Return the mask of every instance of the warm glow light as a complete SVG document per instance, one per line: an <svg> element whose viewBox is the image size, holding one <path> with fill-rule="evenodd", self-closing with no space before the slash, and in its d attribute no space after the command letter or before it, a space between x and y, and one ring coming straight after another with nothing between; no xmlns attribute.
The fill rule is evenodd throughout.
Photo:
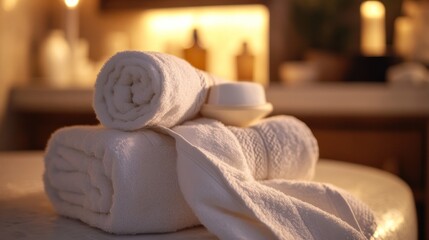
<svg viewBox="0 0 429 240"><path fill-rule="evenodd" d="M386 48L385 18L385 10L384 6L381 2L377 1L366 1L361 4L360 10L361 14L361 50L363 55L368 56L381 56L385 54Z"/></svg>
<svg viewBox="0 0 429 240"><path fill-rule="evenodd" d="M383 239L387 236L391 235L392 232L396 232L397 228L404 222L404 217L400 212L396 210L391 210L393 211L389 211L382 215L378 222L378 225L376 230L373 236L375 240L376 239Z"/></svg>
<svg viewBox="0 0 429 240"><path fill-rule="evenodd" d="M394 48L397 55L407 58L411 57L413 51L415 38L414 32L414 28L412 20L410 17L400 16L402 17L398 17L395 21L394 29L395 33L394 38Z"/></svg>
<svg viewBox="0 0 429 240"><path fill-rule="evenodd" d="M80 0L65 0L65 3L68 8L74 8L78 5L79 1Z"/></svg>
<svg viewBox="0 0 429 240"><path fill-rule="evenodd" d="M2 5L2 6L4 10L4 11L8 12L13 10L17 4L18 0L3 0Z"/></svg>
<svg viewBox="0 0 429 240"><path fill-rule="evenodd" d="M382 3L378 1L366 1L362 3L361 8L361 14L363 17L374 18L384 17L385 13L385 9Z"/></svg>
<svg viewBox="0 0 429 240"><path fill-rule="evenodd" d="M255 81L265 84L268 84L268 24L269 14L267 8L261 5L242 5L238 6L217 6L151 10L145 11L141 16L141 24L138 28L140 32L133 41L133 46L139 49L164 52L181 57L183 48L188 47L191 43L192 37L192 29L197 27L202 44L208 50L207 70L214 74L227 79L235 79L235 55L239 53L242 45L242 41L247 41L251 51L255 56Z"/></svg>

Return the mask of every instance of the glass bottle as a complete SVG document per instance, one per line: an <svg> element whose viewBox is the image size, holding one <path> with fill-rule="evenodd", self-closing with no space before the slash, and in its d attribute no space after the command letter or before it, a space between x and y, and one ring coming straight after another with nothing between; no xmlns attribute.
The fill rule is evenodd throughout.
<svg viewBox="0 0 429 240"><path fill-rule="evenodd" d="M198 31L197 29L193 29L193 41L192 45L188 48L184 48L184 58L192 65L197 68L201 70L206 70L207 58L207 50L202 46L199 38Z"/></svg>
<svg viewBox="0 0 429 240"><path fill-rule="evenodd" d="M254 56L249 49L247 42L243 42L241 52L236 57L236 66L237 80L242 81L253 81L254 79L254 61L255 57Z"/></svg>

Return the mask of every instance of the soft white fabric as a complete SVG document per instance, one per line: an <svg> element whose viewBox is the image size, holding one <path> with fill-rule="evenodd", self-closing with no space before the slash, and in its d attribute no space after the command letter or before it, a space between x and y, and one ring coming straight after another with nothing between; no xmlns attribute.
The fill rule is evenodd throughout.
<svg viewBox="0 0 429 240"><path fill-rule="evenodd" d="M93 106L98 119L105 127L126 130L134 130L149 126L158 126L171 127L196 116L207 97L208 88L217 82L223 81L193 67L187 62L174 56L166 54L151 52L125 51L114 55L106 62L97 76L94 93Z"/></svg>
<svg viewBox="0 0 429 240"><path fill-rule="evenodd" d="M315 166L319 156L319 151L317 142L310 129L301 121L291 116L278 116L261 120L257 124L247 128L242 128L227 126L227 127L235 137L229 136L224 136L229 132L212 132L209 139L194 138L188 133L195 131L194 135L199 135L200 128L188 128L184 134L192 141L205 141L203 142L198 142L198 145L209 146L213 147L217 143L231 148L235 144L241 146L242 160L244 158L251 175L257 180L272 179L280 178L283 179L302 179L308 180L312 178L315 170ZM201 119L197 121L201 123L207 122L209 126L214 122L208 119ZM216 137L216 141L213 141L212 137ZM214 152L219 150L212 148ZM218 152L224 151L225 147Z"/></svg>
<svg viewBox="0 0 429 240"><path fill-rule="evenodd" d="M246 166L246 157L237 138L232 137L231 130L218 121L207 119L199 119L165 131L175 137L178 157L177 162L177 168L180 188L186 200L203 225L211 232L222 239L365 239L371 236L375 227L375 222L372 213L365 205L344 192L325 184L309 182L297 182L299 176L294 180L275 180L260 182L256 181ZM283 122L286 117L277 117L265 121Z"/></svg>
<svg viewBox="0 0 429 240"><path fill-rule="evenodd" d="M123 132L118 130L106 129L100 126L77 126L61 129L50 138L45 157L46 168L44 177L46 191L55 208L60 214L81 220L91 225L112 233L133 233L166 232L193 226L199 223L182 196L177 182L176 163L176 151L181 153L182 149L176 149L173 138L150 130L144 130L133 132ZM241 169L258 179L289 178L309 179L313 174L318 154L317 143L307 127L301 122L291 117L279 117L265 120L249 128L228 127L228 136L222 133L212 132L201 133L188 131L190 135L210 135L205 144L215 143L210 147L221 153L228 151L239 152L245 161L231 161L230 164L238 164L237 169ZM212 120L202 119L199 120L211 124Z"/></svg>
<svg viewBox="0 0 429 240"><path fill-rule="evenodd" d="M46 151L44 181L47 194L57 212L68 217L76 218L92 226L114 233L142 233L169 232L200 224L183 198L177 182L176 165L176 152L173 139L168 136L148 130L133 132L124 132L93 126L76 126L59 130L51 137Z"/></svg>

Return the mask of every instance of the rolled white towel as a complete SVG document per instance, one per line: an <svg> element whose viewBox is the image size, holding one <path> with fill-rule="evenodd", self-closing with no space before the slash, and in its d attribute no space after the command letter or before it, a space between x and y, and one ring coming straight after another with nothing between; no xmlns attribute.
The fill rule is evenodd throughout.
<svg viewBox="0 0 429 240"><path fill-rule="evenodd" d="M212 85L223 80L212 76L191 66L188 62L171 55L152 52L124 51L112 56L103 66L97 77L95 87L93 105L97 117L104 126L123 130L134 130L149 126L158 126L171 127L196 116L206 99L208 88Z"/></svg>
<svg viewBox="0 0 429 240"><path fill-rule="evenodd" d="M169 232L192 226L199 225L198 221L182 197L177 181L176 164L176 152L173 139L166 135L147 130L132 132L126 132L94 126L76 126L62 129L54 133L50 140L46 151L44 181L45 190L56 211L62 215L78 219L90 225L111 233L124 234L161 232Z"/></svg>
<svg viewBox="0 0 429 240"><path fill-rule="evenodd" d="M220 122L212 119L202 118L187 122L182 125L177 126L172 129L187 129L180 132L185 138L193 144L205 147L211 151L221 153L218 158L227 159L226 154L232 154L235 156L228 155L232 165L241 170L246 172L256 180L281 179L309 180L313 177L316 165L319 155L319 151L317 141L308 126L296 118L291 116L275 116L260 121L256 124L247 128L241 128L229 126L225 126ZM245 161L235 161L238 157ZM212 127L214 126L223 126L222 128ZM165 132L172 133L167 128ZM182 149L177 149L178 153Z"/></svg>
<svg viewBox="0 0 429 240"><path fill-rule="evenodd" d="M317 141L308 126L297 118L290 116L276 116L261 120L255 125L249 128L227 127L235 136L241 146L244 157L246 159L247 167L250 171L252 176L257 180L272 179L294 179L309 180L313 178L316 163L319 157L319 150Z"/></svg>
<svg viewBox="0 0 429 240"><path fill-rule="evenodd" d="M197 225L199 222L186 202L179 187L176 166L177 153L183 149L176 149L174 140L169 136L148 129L132 132L127 132L95 126L76 126L62 129L53 134L46 149L44 182L46 191L57 212L68 217L76 218L92 226L114 233L136 233L169 232ZM310 131L303 123L292 117L274 117L263 121L249 128L228 127L228 138L218 140L216 132L208 133L211 137L201 143L217 149L232 149L248 160L240 163L237 167L258 179L284 178L289 179L307 179L312 176L318 156L317 143ZM215 121L208 119L198 119L201 123ZM226 145L231 141L237 144L233 146ZM216 138L218 144L211 144ZM198 131L193 134L202 135Z"/></svg>

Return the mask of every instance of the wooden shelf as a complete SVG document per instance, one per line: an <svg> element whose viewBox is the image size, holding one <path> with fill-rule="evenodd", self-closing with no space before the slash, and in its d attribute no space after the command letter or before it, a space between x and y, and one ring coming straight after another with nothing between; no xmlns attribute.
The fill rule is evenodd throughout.
<svg viewBox="0 0 429 240"><path fill-rule="evenodd" d="M252 4L265 4L269 1L265 0L202 0L198 1L192 0L156 0L158 1L149 0L100 0L100 8L103 10L109 10L113 11L120 10L141 10L157 8L162 8L185 7L206 6L229 5Z"/></svg>
<svg viewBox="0 0 429 240"><path fill-rule="evenodd" d="M293 87L288 87L278 84L272 84L267 90L267 100L274 105L274 111L278 113L283 113L296 114L310 116L350 116L354 117L363 116L390 117L429 117L429 87L404 87L394 86L382 83L319 83Z"/></svg>

